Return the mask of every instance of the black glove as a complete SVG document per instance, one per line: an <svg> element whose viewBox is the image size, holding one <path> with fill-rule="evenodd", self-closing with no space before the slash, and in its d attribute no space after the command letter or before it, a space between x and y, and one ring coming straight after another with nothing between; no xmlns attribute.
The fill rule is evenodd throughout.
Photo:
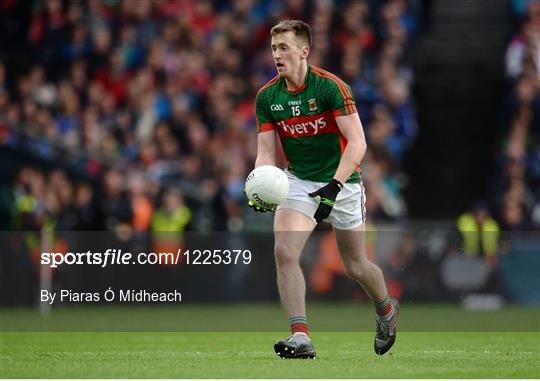
<svg viewBox="0 0 540 381"><path fill-rule="evenodd" d="M336 198L339 192L343 189L343 185L337 179L332 179L328 184L309 194L310 197L320 196L320 202L318 207L314 215L315 220L319 223L328 217L335 203Z"/></svg>
<svg viewBox="0 0 540 381"><path fill-rule="evenodd" d="M244 194L248 200L248 206L255 211L260 213L271 212L272 212L276 209L274 208L268 208L257 205L256 203L248 198L246 193L244 188L244 191L243 189Z"/></svg>

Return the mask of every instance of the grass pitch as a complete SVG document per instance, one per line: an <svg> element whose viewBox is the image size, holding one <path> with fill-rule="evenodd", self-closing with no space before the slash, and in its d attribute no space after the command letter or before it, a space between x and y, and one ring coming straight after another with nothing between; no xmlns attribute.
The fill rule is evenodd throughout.
<svg viewBox="0 0 540 381"><path fill-rule="evenodd" d="M17 320L35 330L38 318L34 310L3 310L0 322L0 377L5 378L453 378L540 378L540 334L538 328L538 310L504 311L470 316L457 307L404 307L396 344L388 354L378 357L373 351L373 332L330 332L315 328L312 336L318 352L316 360L282 360L273 353L273 343L287 335L285 331L275 332L265 331L264 323L258 332L99 332L89 321L86 327L96 330L84 332L65 332L76 325L61 328L73 315L78 321L83 316L108 316L108 322L137 321L137 312L148 314L158 321L161 317L160 306L134 309L68 308L55 312L37 332L24 331L22 323L15 329ZM479 320L495 322L501 319L499 327L504 329L511 316L522 321L521 325L514 322L521 332L488 331L480 332L406 331L413 327L412 317L429 321L433 318L425 315L426 311L434 310L434 316L442 316L440 308L452 317L450 321L461 316L460 324L470 318L469 325ZM214 321L234 318L238 312L235 308L214 306L163 308L173 316L175 309L182 322L206 316L204 324L211 330ZM279 307L275 305L246 306L243 314L278 316L280 325L286 324ZM334 305L317 305L313 307L321 316L325 309L336 318L333 326L337 329L348 329L348 325L340 324L340 311L348 310ZM314 326L325 327L331 323L319 320ZM366 311L373 326L372 311L366 306ZM143 320L148 327L147 315Z"/></svg>
<svg viewBox="0 0 540 381"><path fill-rule="evenodd" d="M283 333L125 333L55 333L6 333L2 335L1 378L501 378L540 378L538 333L400 333L394 348L385 356L376 356L372 350L373 333L314 333L313 338L319 354L315 360L281 360L273 353L272 344Z"/></svg>

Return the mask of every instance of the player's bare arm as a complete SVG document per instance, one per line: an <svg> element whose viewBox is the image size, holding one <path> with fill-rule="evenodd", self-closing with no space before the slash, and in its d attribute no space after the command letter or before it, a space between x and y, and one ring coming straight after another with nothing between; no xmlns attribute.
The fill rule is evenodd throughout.
<svg viewBox="0 0 540 381"><path fill-rule="evenodd" d="M258 134L257 153L257 157L255 163L255 168L262 166L267 165L275 166L275 157L276 143L275 130L260 132ZM272 211L275 209L257 205L254 201L250 200L248 202L248 206L254 210L258 212L265 212Z"/></svg>
<svg viewBox="0 0 540 381"><path fill-rule="evenodd" d="M336 122L340 131L347 141L347 145L342 155L337 169L332 180L325 186L308 195L312 197L320 196L320 203L315 213L314 217L317 222L321 222L329 216L334 205L338 194L343 189L343 185L351 175L358 167L365 153L367 147L361 123L357 112L343 116L336 117Z"/></svg>
<svg viewBox="0 0 540 381"><path fill-rule="evenodd" d="M276 139L274 131L258 132L257 157L255 163L255 168L264 165L271 165L275 166Z"/></svg>
<svg viewBox="0 0 540 381"><path fill-rule="evenodd" d="M361 122L358 113L353 113L348 115L335 117L337 124L341 132L347 141L347 145L344 151L337 169L334 178L343 184L358 167L366 152L367 146Z"/></svg>

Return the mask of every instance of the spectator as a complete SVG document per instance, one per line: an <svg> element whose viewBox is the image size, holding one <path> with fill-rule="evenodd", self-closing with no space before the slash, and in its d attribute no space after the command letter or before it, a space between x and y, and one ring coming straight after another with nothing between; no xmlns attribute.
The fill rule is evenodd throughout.
<svg viewBox="0 0 540 381"><path fill-rule="evenodd" d="M473 206L472 210L461 215L457 221L457 227L463 239L463 254L475 257L484 257L487 264L492 267L496 266L498 253L500 228L496 221L492 217L489 211L487 204L483 202L479 202Z"/></svg>
<svg viewBox="0 0 540 381"><path fill-rule="evenodd" d="M107 230L115 231L130 226L133 216L133 211L126 192L125 185L125 177L122 173L115 169L110 169L105 173L104 180L104 186L101 204L101 210L103 221L103 227Z"/></svg>
<svg viewBox="0 0 540 381"><path fill-rule="evenodd" d="M153 247L154 252L159 253L174 253L183 248L183 233L191 219L191 210L184 205L183 197L180 192L172 188L167 190L163 196L162 205L153 215L151 227L152 231Z"/></svg>

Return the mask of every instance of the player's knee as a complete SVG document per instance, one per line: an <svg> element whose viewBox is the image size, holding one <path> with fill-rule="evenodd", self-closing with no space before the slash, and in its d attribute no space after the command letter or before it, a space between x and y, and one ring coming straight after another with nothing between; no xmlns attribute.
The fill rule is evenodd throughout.
<svg viewBox="0 0 540 381"><path fill-rule="evenodd" d="M347 276L361 283L362 283L367 279L368 275L367 270L366 272L365 266L363 266L358 262L353 262L355 263L350 263L345 266L345 269Z"/></svg>
<svg viewBox="0 0 540 381"><path fill-rule="evenodd" d="M298 263L298 257L290 248L285 245L280 244L276 243L274 250L277 265L282 266L293 265Z"/></svg>

